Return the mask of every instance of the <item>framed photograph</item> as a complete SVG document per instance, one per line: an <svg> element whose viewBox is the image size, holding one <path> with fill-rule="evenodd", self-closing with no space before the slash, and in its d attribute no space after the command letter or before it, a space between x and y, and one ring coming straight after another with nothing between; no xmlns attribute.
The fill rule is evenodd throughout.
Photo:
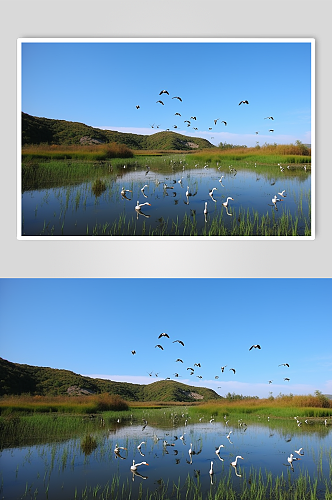
<svg viewBox="0 0 332 500"><path fill-rule="evenodd" d="M315 40L311 38L224 38L72 39L22 38L17 40L17 201L17 239L49 239L112 240L117 239L206 240L252 239L313 240L315 236Z"/></svg>

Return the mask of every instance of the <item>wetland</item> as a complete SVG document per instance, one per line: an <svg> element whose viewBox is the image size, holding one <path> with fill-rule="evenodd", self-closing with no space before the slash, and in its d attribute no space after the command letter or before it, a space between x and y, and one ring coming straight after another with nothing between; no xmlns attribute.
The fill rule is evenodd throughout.
<svg viewBox="0 0 332 500"><path fill-rule="evenodd" d="M262 236L311 236L311 166L306 157L284 157L281 164L279 157L243 157L234 155L228 157L186 155L182 154L154 155L94 162L86 162L70 159L39 161L26 159L22 169L21 210L21 236L44 237L199 237Z"/></svg>
<svg viewBox="0 0 332 500"><path fill-rule="evenodd" d="M1 417L1 468L1 497L5 499L37 498L90 499L202 499L324 499L332 499L331 409L288 408L281 417L274 407L247 411L245 405L238 411L216 406L183 406L157 408L145 407L82 416L49 414L28 416L11 414ZM134 460L139 465L136 471L130 470ZM231 466L238 455L237 466ZM292 453L294 458L291 464L288 459ZM210 475L211 462L214 471ZM215 452L220 446L220 454Z"/></svg>

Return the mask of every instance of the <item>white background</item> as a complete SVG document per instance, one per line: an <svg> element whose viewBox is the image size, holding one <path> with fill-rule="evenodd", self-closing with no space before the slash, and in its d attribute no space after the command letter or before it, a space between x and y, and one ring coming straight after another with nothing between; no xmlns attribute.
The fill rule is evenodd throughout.
<svg viewBox="0 0 332 500"><path fill-rule="evenodd" d="M292 0L275 2L271 0L258 1L172 0L111 0L107 1L57 0L30 1L26 0L2 0L0 5L2 22L1 33L1 94L2 110L0 122L1 152L1 188L0 202L1 224L1 242L0 277L331 277L331 224L332 206L329 200L332 167L330 114L331 110L331 2L323 0L307 1ZM142 37L235 38L258 37L316 38L316 239L308 241L251 241L159 241L57 241L21 241L16 238L17 201L16 184L16 48L17 38L25 37L115 38ZM294 69L301 79L301 71L294 60ZM277 74L276 79L287 79L287 75ZM303 290L304 296L311 291Z"/></svg>

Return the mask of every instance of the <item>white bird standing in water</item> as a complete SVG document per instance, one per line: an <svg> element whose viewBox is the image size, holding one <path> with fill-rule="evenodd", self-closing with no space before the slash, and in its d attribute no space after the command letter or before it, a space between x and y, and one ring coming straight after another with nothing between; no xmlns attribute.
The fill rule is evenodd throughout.
<svg viewBox="0 0 332 500"><path fill-rule="evenodd" d="M207 215L208 214L207 203L206 201L205 203L204 214Z"/></svg>
<svg viewBox="0 0 332 500"><path fill-rule="evenodd" d="M151 206L151 204L147 202L140 204L138 200L137 202L137 206L136 204L135 209L136 211L140 211L142 206L147 205Z"/></svg>
<svg viewBox="0 0 332 500"><path fill-rule="evenodd" d="M241 456L236 456L236 457L235 461L231 462L231 464L233 467L237 467L237 461L239 458L242 459L244 458Z"/></svg>
<svg viewBox="0 0 332 500"><path fill-rule="evenodd" d="M295 456L291 453L289 457L288 456L287 460L290 465L292 465L292 462L298 460L300 460L300 458L293 457Z"/></svg>
<svg viewBox="0 0 332 500"><path fill-rule="evenodd" d="M126 189L123 187L122 186L121 194L122 196L126 196L126 192L131 192L132 194L132 191L128 189Z"/></svg>
<svg viewBox="0 0 332 500"><path fill-rule="evenodd" d="M227 197L227 198L226 202L224 202L222 203L225 208L229 207L228 206L229 200L233 200L233 201L235 200L231 197Z"/></svg>
<svg viewBox="0 0 332 500"><path fill-rule="evenodd" d="M223 460L220 456L220 451L222 447L223 447L225 446L221 444L218 448L217 447L215 452L218 457L222 462Z"/></svg>
<svg viewBox="0 0 332 500"><path fill-rule="evenodd" d="M281 191L283 192L278 192L278 196L279 195L282 197L286 197L286 195L284 194L286 190Z"/></svg>
<svg viewBox="0 0 332 500"><path fill-rule="evenodd" d="M141 191L143 195L143 196L147 197L147 196L144 192L144 190L147 186L148 188L148 185L144 185L141 189Z"/></svg>
<svg viewBox="0 0 332 500"><path fill-rule="evenodd" d="M132 472L133 471L136 471L138 466L143 465L150 465L147 462L135 463L135 461L133 458L133 462L130 468Z"/></svg>
<svg viewBox="0 0 332 500"><path fill-rule="evenodd" d="M213 468L213 461L211 461L211 464L209 472L209 473L211 477L214 473Z"/></svg>
<svg viewBox="0 0 332 500"><path fill-rule="evenodd" d="M119 444L116 444L114 449L114 453L116 453L116 454L120 452L121 448L123 450L127 450L127 448L119 446L117 445Z"/></svg>
<svg viewBox="0 0 332 500"><path fill-rule="evenodd" d="M295 450L295 454L296 453L301 456L305 454L303 453L302 452L303 448L301 448L303 447L299 448L299 450Z"/></svg>
<svg viewBox="0 0 332 500"><path fill-rule="evenodd" d="M209 191L209 195L214 202L216 202L216 201L213 197L213 191L218 189L215 187L213 188Z"/></svg>

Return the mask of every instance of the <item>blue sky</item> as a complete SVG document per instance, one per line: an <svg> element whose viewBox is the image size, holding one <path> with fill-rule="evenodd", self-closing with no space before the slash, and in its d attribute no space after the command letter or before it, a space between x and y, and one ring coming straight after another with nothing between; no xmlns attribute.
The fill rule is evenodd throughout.
<svg viewBox="0 0 332 500"><path fill-rule="evenodd" d="M220 42L206 43L198 40L184 43L165 41L159 43L142 41L138 42L90 43L32 42L22 41L22 111L35 116L79 122L98 128L108 128L119 131L148 134L168 129L191 136L203 137L217 145L222 142L252 146L273 143L289 144L299 140L304 143L311 143L311 44L307 41L284 42L280 40L276 42ZM167 90L169 94L158 95L161 90ZM249 100L249 105L238 103L243 100ZM182 102L171 98L176 96L182 97ZM189 128L184 120L192 122ZM273 115L274 121L265 118ZM165 105L156 102L161 99ZM215 126L214 119L220 119Z"/></svg>
<svg viewBox="0 0 332 500"><path fill-rule="evenodd" d="M85 375L139 383L149 383L167 377L196 386L211 387L222 395L233 393L263 397L281 394L313 394L316 389L332 395L331 279L129 279L0 279L0 310L1 356L12 362L70 370ZM195 363L200 363L191 377L188 370ZM157 339L161 332L168 333L170 338ZM261 344L261 350L248 348L254 344ZM185 346L172 342L181 339ZM287 362L291 367L277 366ZM154 347L160 343L164 350ZM227 365L223 374L220 368ZM235 376L230 370L236 368ZM184 362L175 362L179 357ZM133 356L130 350L137 350Z"/></svg>

